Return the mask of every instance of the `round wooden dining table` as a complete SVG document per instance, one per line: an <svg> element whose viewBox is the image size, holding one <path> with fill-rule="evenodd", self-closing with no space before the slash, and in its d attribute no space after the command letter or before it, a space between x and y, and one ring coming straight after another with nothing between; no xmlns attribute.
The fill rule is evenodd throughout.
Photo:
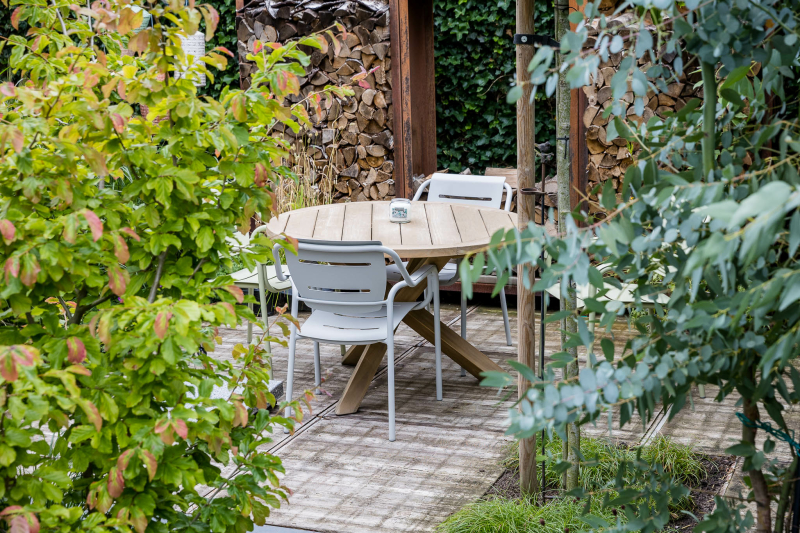
<svg viewBox="0 0 800 533"><path fill-rule="evenodd" d="M439 270L450 260L487 247L493 234L499 230L505 231L517 227L517 214L498 209L458 204L431 202L411 202L410 222L399 224L390 221L390 204L385 202L358 202L309 207L285 213L267 223L267 234L274 238L286 235L298 239L337 241L378 241L397 252L404 260L408 260L407 271L413 272L429 264L435 264ZM341 362L356 366L335 411L340 415L356 412L386 352L385 343L365 346L352 346ZM501 367L443 323L441 323L442 352L478 379L484 371L501 371ZM425 309L409 312L403 321L429 342L434 342L434 316ZM396 301L416 301L426 286L422 283L417 286L404 288L397 294Z"/></svg>

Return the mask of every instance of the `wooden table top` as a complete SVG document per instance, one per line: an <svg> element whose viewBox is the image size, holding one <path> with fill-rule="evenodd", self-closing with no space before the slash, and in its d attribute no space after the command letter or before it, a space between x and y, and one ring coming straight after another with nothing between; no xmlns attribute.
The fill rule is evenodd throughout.
<svg viewBox="0 0 800 533"><path fill-rule="evenodd" d="M356 202L310 207L288 212L270 220L267 226L267 234L273 238L284 233L294 238L339 241L380 241L404 258L457 257L487 247L492 235L499 229L507 230L516 227L517 214L498 209L466 205L431 202L411 202L411 221L404 224L390 222L390 202L378 202Z"/></svg>

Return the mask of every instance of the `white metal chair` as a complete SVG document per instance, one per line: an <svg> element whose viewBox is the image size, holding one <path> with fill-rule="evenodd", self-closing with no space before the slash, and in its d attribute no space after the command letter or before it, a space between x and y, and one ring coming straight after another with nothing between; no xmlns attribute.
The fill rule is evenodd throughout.
<svg viewBox="0 0 800 533"><path fill-rule="evenodd" d="M267 310L267 293L277 294L291 290L291 283L287 281L281 281L278 276L276 266L259 263L254 270L245 268L230 274L236 286L242 289L245 294L252 294L255 289L259 289L259 297L263 323L265 332L269 330L269 324ZM250 237L237 232L230 240L233 252L237 252L248 246L250 242L257 234L262 233L267 229L265 224L255 229ZM247 328L247 341L249 345L252 341L253 324L248 321ZM288 273L288 269L284 268L284 273ZM270 348L268 341L268 349ZM249 304L252 309L252 304Z"/></svg>
<svg viewBox="0 0 800 533"><path fill-rule="evenodd" d="M321 384L319 343L358 345L383 343L387 345L389 441L395 441L395 404L394 331L408 312L425 307L433 300L434 313L436 400L442 400L441 363L441 338L439 320L439 283L436 269L432 264L412 274L403 267L398 269L402 279L386 293L387 276L384 257L388 256L398 264L402 264L397 253L376 241L355 242L310 241L299 240L297 255L286 253L293 293L291 314L296 317L301 300L313 310L299 331L293 324L290 329L289 354L286 399L292 399L296 344L298 337L314 341L315 387ZM404 287L413 287L426 280L428 284L425 300L418 302L394 302L397 292ZM276 245L274 251L278 278L286 281L279 256L280 245ZM291 416L291 410L287 407L287 416Z"/></svg>
<svg viewBox="0 0 800 533"><path fill-rule="evenodd" d="M430 180L423 183L415 193L413 201L419 201L424 191L428 192L427 201L473 205L497 208L502 204L505 211L510 211L513 191L503 176L458 175L452 174L434 173ZM439 273L440 286L452 285L458 281L458 262L448 262ZM499 295L504 324L507 346L512 345L505 290L504 288ZM466 339L467 333L467 301L462 291L461 304L461 337ZM399 279L397 264L386 266L391 282ZM507 197L503 200L503 192ZM462 375L466 374L462 368Z"/></svg>

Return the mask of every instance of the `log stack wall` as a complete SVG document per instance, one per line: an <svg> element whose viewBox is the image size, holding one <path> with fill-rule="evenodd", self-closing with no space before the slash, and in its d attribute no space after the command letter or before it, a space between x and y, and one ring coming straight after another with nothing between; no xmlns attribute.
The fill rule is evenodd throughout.
<svg viewBox="0 0 800 533"><path fill-rule="evenodd" d="M609 60L601 63L598 74L591 85L583 88L588 100L588 104L582 118L586 131L586 141L589 154L588 171L588 183L590 192L610 179L620 200L625 170L634 163L641 150L637 142L631 144L620 138L608 141L608 125L615 115L605 116L605 111L613 104L611 80L617 72L623 53L609 55ZM623 120L638 126L655 116L664 118L667 113L679 111L693 98L703 98L703 87L696 87L701 75L684 71L675 82L668 85L666 92L656 93L650 89L644 99L643 116L636 115L633 92L628 89L623 98ZM632 24L633 17L629 14L623 14L608 20L608 27L618 26L627 46L633 46L638 28ZM597 218L603 218L603 211L598 202L598 195L593 192L590 196L590 212ZM677 55L660 50L666 65L671 68ZM638 67L646 72L649 64L648 53L638 60ZM590 37L587 46L594 46L595 37ZM595 27L593 35L598 33Z"/></svg>
<svg viewBox="0 0 800 533"><path fill-rule="evenodd" d="M250 87L250 75L256 68L254 63L246 60L256 41L284 43L302 36L322 32L338 22L347 30L339 54L334 54L334 46L329 46L326 55L313 48L303 49L310 55L311 61L301 82L300 94L290 98L290 102L297 102L328 85L351 86L356 94L352 97L323 99L321 116L312 115L316 125L304 138L296 140L305 144L304 153L310 154L320 171L315 181L333 188L330 192L334 202L377 200L387 200L395 197L393 116L389 14L388 4L378 0L309 1L304 0L265 1L248 3L237 15L237 30L242 88ZM329 186L322 169L333 167L335 178ZM352 82L353 75L372 71L361 84Z"/></svg>

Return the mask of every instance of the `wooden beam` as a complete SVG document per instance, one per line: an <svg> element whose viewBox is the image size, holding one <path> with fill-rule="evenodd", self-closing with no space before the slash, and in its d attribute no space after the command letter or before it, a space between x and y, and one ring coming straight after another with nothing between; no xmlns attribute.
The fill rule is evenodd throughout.
<svg viewBox="0 0 800 533"><path fill-rule="evenodd" d="M589 206L585 199L589 192L587 169L588 169L588 150L586 142L586 130L583 120L583 115L588 105L588 99L582 89L572 89L571 94L570 105L570 142L571 174L570 203L573 210L580 205L580 209L588 213ZM574 10L584 12L586 1L579 6L577 0L569 0L570 12ZM570 23L571 31L575 30L578 25Z"/></svg>
<svg viewBox="0 0 800 533"><path fill-rule="evenodd" d="M413 113L411 121L412 130L413 158L411 173L407 182L408 188L407 192L411 198L411 175L429 175L436 172L436 122L435 89L434 30L433 0L412 0L413 7L409 12L409 23L411 82L412 109Z"/></svg>
<svg viewBox="0 0 800 533"><path fill-rule="evenodd" d="M411 182L410 174L412 166L412 153L413 147L411 121L411 71L410 66L408 0L390 0L390 43L392 59L392 85L394 152L394 172L395 188L397 197L409 197L408 192Z"/></svg>
<svg viewBox="0 0 800 533"><path fill-rule="evenodd" d="M532 189L535 181L535 109L531 96L532 89L529 83L523 86L523 93L517 104L517 134L518 204L519 228L527 227L529 221L534 219L535 213L534 195L521 194L522 189ZM535 295L520 282L517 295L519 340L518 345L518 361L532 369L536 369L535 316ZM536 436L519 441L519 452L520 486L523 493L532 494L538 492L536 453ZM534 0L517 0L516 9L516 33L521 34L534 34ZM516 45L516 70L518 82L529 81L529 74L527 68L534 56L534 47L527 45ZM534 269L520 264L518 268L518 277L528 276L530 282L527 287L532 287L534 282ZM518 384L518 392L520 399L527 391L527 383L520 374Z"/></svg>
<svg viewBox="0 0 800 533"><path fill-rule="evenodd" d="M394 128L395 188L398 197L409 197L413 196L412 179L414 175L428 175L436 172L435 72L434 53L433 0L390 0L390 22L392 65L392 92Z"/></svg>

